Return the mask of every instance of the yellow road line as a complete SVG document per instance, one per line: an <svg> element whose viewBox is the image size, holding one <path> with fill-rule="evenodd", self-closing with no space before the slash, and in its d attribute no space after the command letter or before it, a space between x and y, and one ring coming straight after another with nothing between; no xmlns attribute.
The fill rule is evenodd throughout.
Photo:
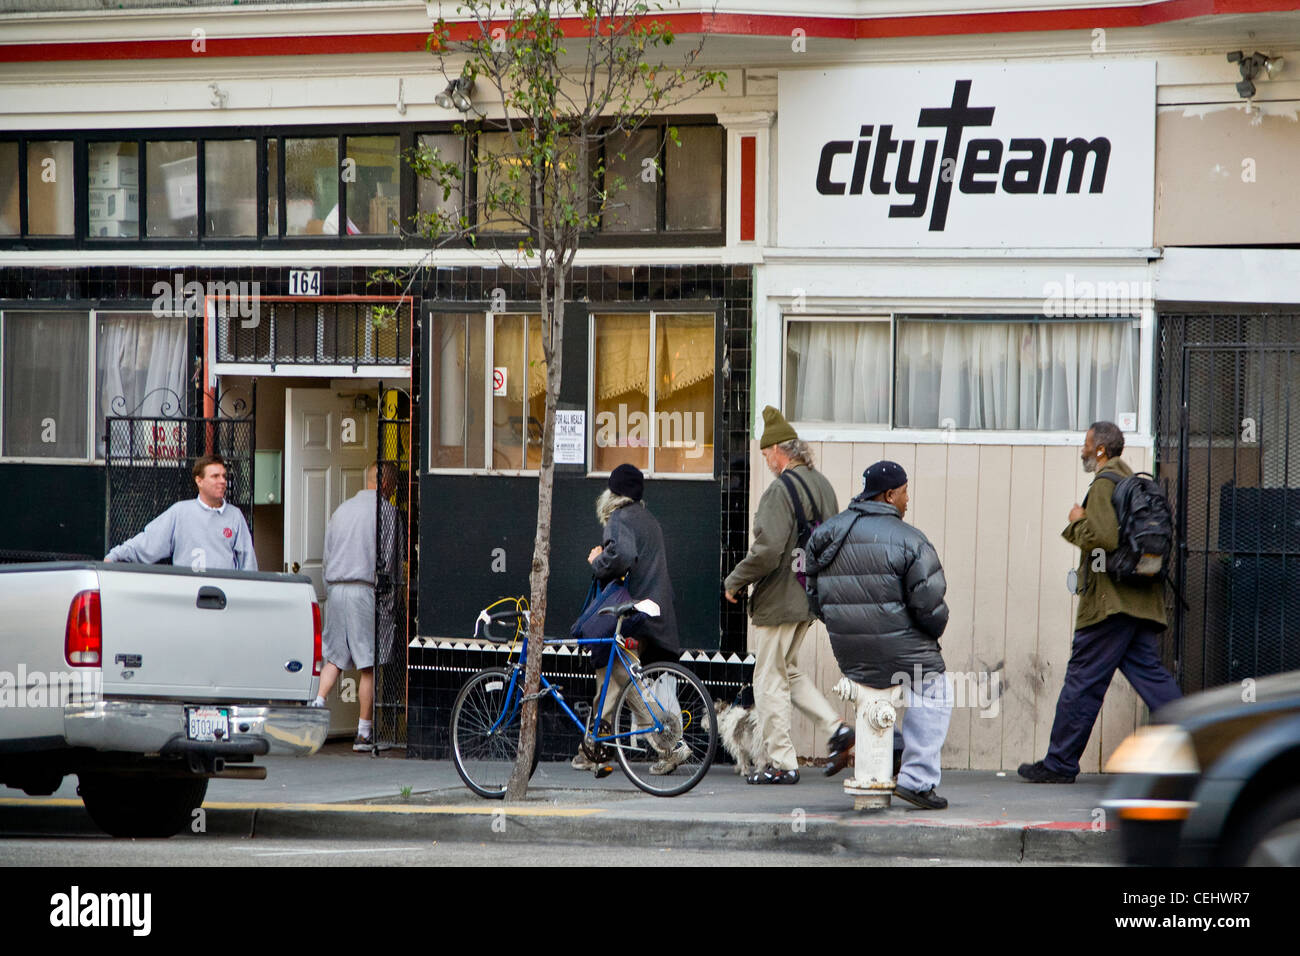
<svg viewBox="0 0 1300 956"><path fill-rule="evenodd" d="M203 808L215 810L280 810L324 812L431 814L469 814L490 815L500 813L508 816L531 817L584 817L605 812L604 808L574 808L514 807L503 804L475 806L425 806L368 804L275 803L204 802ZM0 798L0 807L81 807L83 802L79 799L55 798L40 800L24 800L20 798Z"/></svg>

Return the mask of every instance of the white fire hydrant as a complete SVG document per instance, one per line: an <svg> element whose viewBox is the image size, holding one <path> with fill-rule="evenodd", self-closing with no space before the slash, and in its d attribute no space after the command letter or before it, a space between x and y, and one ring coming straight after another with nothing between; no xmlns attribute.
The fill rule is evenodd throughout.
<svg viewBox="0 0 1300 956"><path fill-rule="evenodd" d="M855 703L857 711L853 777L844 781L843 790L854 797L854 810L883 809L890 807L893 788L893 731L897 718L897 709L902 703L902 687L898 685L876 690L843 677L833 689L841 698Z"/></svg>

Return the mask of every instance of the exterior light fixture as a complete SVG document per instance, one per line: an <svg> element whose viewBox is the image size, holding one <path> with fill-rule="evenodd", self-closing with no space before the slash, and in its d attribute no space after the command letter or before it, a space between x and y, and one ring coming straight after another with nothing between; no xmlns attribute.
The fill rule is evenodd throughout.
<svg viewBox="0 0 1300 956"><path fill-rule="evenodd" d="M1242 80L1235 84L1237 91L1241 97L1249 99L1256 94L1255 80L1268 80L1282 71L1284 61L1282 57L1270 57L1258 52L1246 57L1241 50L1227 53L1227 61L1238 64Z"/></svg>
<svg viewBox="0 0 1300 956"><path fill-rule="evenodd" d="M474 108L470 96L474 88L474 82L472 78L467 76L460 76L450 82L444 91L435 96L435 104L444 109L454 109L464 113L470 112Z"/></svg>

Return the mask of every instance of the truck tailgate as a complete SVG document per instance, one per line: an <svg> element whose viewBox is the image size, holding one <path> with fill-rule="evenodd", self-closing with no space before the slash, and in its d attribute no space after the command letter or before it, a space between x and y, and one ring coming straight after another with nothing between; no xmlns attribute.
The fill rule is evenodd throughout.
<svg viewBox="0 0 1300 956"><path fill-rule="evenodd" d="M103 691L106 696L178 696L207 700L309 700L314 688L314 591L309 583L263 574L144 573L118 572L107 566L99 574L103 645Z"/></svg>

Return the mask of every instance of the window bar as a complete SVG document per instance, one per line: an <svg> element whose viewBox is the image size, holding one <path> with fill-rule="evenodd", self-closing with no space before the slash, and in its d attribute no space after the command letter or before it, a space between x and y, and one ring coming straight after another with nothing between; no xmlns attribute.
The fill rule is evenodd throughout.
<svg viewBox="0 0 1300 956"><path fill-rule="evenodd" d="M655 475L656 457L656 448L658 437L656 410L657 410L657 329L658 313L651 309L649 326L648 381L649 435L647 465L647 474Z"/></svg>
<svg viewBox="0 0 1300 956"><path fill-rule="evenodd" d="M1291 441L1291 415L1292 387L1291 360L1296 349L1284 349L1286 373L1283 378L1286 384L1286 392L1283 441L1283 471L1281 484L1284 489L1292 488L1290 451ZM1291 495L1285 490L1282 495L1282 526L1283 532L1281 565L1283 594L1287 594L1285 583L1289 580L1287 562L1290 546L1288 535L1291 529L1288 519L1288 506ZM1279 626L1281 638L1280 654L1282 663L1286 661L1287 627L1287 602L1284 598L1281 602Z"/></svg>
<svg viewBox="0 0 1300 956"><path fill-rule="evenodd" d="M1264 347L1266 322L1261 318L1251 325L1256 325L1255 348L1249 351L1242 349L1237 352L1238 364L1249 359L1252 353L1256 356L1258 413L1255 422L1257 480L1260 508L1264 503L1264 490L1265 486L1264 463L1265 447L1264 424L1265 356ZM1264 555L1263 526L1261 521L1257 526L1254 561L1255 565L1255 610L1254 639L1251 643L1254 665L1251 674L1260 674L1260 659L1262 652L1262 634L1260 616L1263 592L1265 561ZM1236 461L1236 445L1241 433L1241 422L1233 422L1234 462L1234 498L1237 492L1235 483ZM1286 529L1282 528L1283 539L1278 550L1284 550ZM1244 410L1246 396L1243 390L1239 389ZM1234 504L1234 534L1238 512ZM1239 343L1246 341L1245 336L1238 336Z"/></svg>
<svg viewBox="0 0 1300 956"><path fill-rule="evenodd" d="M493 315L490 311L484 316L485 328L485 354L484 397L483 434L485 445L485 467L490 471L495 470L495 461L492 442L492 426L494 415L492 388L493 381L495 325Z"/></svg>
<svg viewBox="0 0 1300 956"><path fill-rule="evenodd" d="M24 238L28 237L30 228L29 222L27 168L27 141L25 137L18 141L18 171L19 193L19 235Z"/></svg>
<svg viewBox="0 0 1300 956"><path fill-rule="evenodd" d="M1204 527L1201 540L1206 543L1202 550L1202 612L1201 616L1202 678L1203 686L1207 683L1204 661L1208 655L1207 637L1209 601L1204 600L1209 591L1209 561L1208 546L1210 529L1214 411L1213 392L1211 391L1208 407L1207 437L1205 486ZM1209 360L1209 374L1208 381L1214 382L1214 347L1205 350ZM1217 678L1221 675L1216 675L1215 684L1220 683Z"/></svg>
<svg viewBox="0 0 1300 956"><path fill-rule="evenodd" d="M347 205L348 195L348 184L342 177L342 163L347 157L347 137L341 134L337 136L335 174L338 180L338 221L336 243L343 243L349 234Z"/></svg>
<svg viewBox="0 0 1300 956"><path fill-rule="evenodd" d="M208 140L200 138L196 140L196 199L197 203L196 226L196 236L200 246L206 237L206 154Z"/></svg>
<svg viewBox="0 0 1300 956"><path fill-rule="evenodd" d="M148 236L147 203L148 189L147 174L148 158L146 153L147 145L144 139L136 140L138 161L138 229L136 242L141 244Z"/></svg>
<svg viewBox="0 0 1300 956"><path fill-rule="evenodd" d="M283 137L276 137L277 147L276 151L277 159L276 175L277 179L277 232L280 237L287 235L287 221L288 217L286 197L286 170L288 158L287 151L287 139Z"/></svg>

